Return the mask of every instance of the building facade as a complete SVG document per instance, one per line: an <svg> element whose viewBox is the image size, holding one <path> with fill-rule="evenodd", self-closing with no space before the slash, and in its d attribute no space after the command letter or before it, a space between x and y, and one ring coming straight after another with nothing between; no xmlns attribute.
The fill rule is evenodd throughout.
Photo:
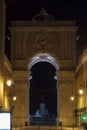
<svg viewBox="0 0 87 130"><path fill-rule="evenodd" d="M1 45L0 50L0 93L1 91L0 96L0 104L2 107L3 103L3 92L4 88L3 79L3 70L4 58L4 54L5 40L5 3L2 1L0 1L0 47Z"/></svg>
<svg viewBox="0 0 87 130"><path fill-rule="evenodd" d="M87 69L86 65L87 59L87 53L86 49L79 60L78 64L75 63L77 63L76 58L77 60L76 54L77 50L76 45L76 33L78 28L77 27L75 23L75 21L56 21L51 17L43 10L39 13L38 17L34 17L31 21L13 21L10 28L9 27L11 34L11 61L8 60L4 53L5 39L5 14L3 14L1 10L0 13L1 20L0 25L2 27L0 31L1 35L0 40L0 49L1 47L0 54L0 60L2 64L0 64L0 76L2 80L0 87L0 96L1 96L0 100L0 104L1 108L3 107L6 109L12 110L12 123L13 127L16 126L23 126L31 123L30 116L30 102L31 98L30 97L32 74L32 68L38 63L43 63L41 64L47 63L51 65L55 70L54 77L53 77L56 81L55 85L56 97L56 101L54 100L50 97L49 98L53 100L51 104L56 104L56 124L54 125L58 125L61 123L65 126L71 126L74 124L80 126L81 126L83 122L82 122L81 118L82 114L86 113L86 108L87 104L85 98L86 100L86 81L87 75L86 73ZM13 81L11 87L7 86L6 82L9 78ZM0 9L5 9L4 5L2 0L1 0ZM78 90L82 90L82 94L80 95ZM47 91L46 87L44 91ZM12 100L15 98L17 100ZM3 36L2 38L2 34L3 32ZM33 105L34 101L32 104Z"/></svg>
<svg viewBox="0 0 87 130"><path fill-rule="evenodd" d="M72 124L73 120L73 116L74 104L70 99L71 96L74 96L75 92L75 73L74 73L76 62L76 40L75 40L77 28L75 25L75 22L71 21L43 21L45 20L39 21L35 20L30 22L20 21L16 22L12 22L12 26L10 27L11 33L11 62L13 70L13 72L12 76L14 81L15 89L15 93L18 99L16 102L15 107L13 114L13 121L18 123L18 121L25 122L27 121L28 114L29 112L28 106L29 100L28 102L29 96L28 92L31 87L29 82L29 78L31 74L31 69L36 63L41 62L47 62L51 64L56 69L56 73L55 74L57 78L57 85L56 83L57 89L57 123L61 122L65 125L68 124ZM16 118L16 113L17 113L17 117ZM21 120L18 119L21 118Z"/></svg>

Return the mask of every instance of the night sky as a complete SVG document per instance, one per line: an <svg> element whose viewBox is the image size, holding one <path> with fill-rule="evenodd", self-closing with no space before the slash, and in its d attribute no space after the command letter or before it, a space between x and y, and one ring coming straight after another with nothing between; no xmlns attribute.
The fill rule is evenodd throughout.
<svg viewBox="0 0 87 130"><path fill-rule="evenodd" d="M9 19L17 19L21 20L19 19L29 20L41 10L41 8L45 8L49 14L54 15L56 19L75 19L81 22L86 22L82 20L86 19L87 21L87 13L86 15L87 9L87 5L86 1L82 0L84 1L76 0L77 1L73 0L7 0L10 1L14 1L14 2L7 4L7 11Z"/></svg>

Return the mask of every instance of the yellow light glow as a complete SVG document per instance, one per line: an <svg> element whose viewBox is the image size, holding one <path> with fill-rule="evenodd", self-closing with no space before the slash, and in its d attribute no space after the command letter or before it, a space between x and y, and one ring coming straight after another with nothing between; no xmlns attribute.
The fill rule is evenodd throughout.
<svg viewBox="0 0 87 130"><path fill-rule="evenodd" d="M79 108L82 108L84 104L83 99L84 98L80 97L79 102Z"/></svg>
<svg viewBox="0 0 87 130"><path fill-rule="evenodd" d="M12 81L10 80L11 79L7 80L7 86L11 86L12 85Z"/></svg>
<svg viewBox="0 0 87 130"><path fill-rule="evenodd" d="M71 98L72 102L74 99L73 95Z"/></svg>
<svg viewBox="0 0 87 130"><path fill-rule="evenodd" d="M5 108L8 108L8 100L6 94L5 97Z"/></svg>
<svg viewBox="0 0 87 130"><path fill-rule="evenodd" d="M81 88L79 91L79 94L83 94L83 90Z"/></svg>
<svg viewBox="0 0 87 130"><path fill-rule="evenodd" d="M17 99L15 95L13 98L14 101Z"/></svg>
<svg viewBox="0 0 87 130"><path fill-rule="evenodd" d="M3 106L3 97L4 99L3 95L4 89L3 80L0 76L0 106Z"/></svg>

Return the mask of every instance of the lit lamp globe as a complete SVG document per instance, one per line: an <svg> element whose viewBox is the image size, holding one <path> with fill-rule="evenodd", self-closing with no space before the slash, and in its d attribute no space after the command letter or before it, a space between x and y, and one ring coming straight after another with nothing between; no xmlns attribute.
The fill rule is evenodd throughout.
<svg viewBox="0 0 87 130"><path fill-rule="evenodd" d="M11 80L7 80L7 86L11 86L12 85L12 81Z"/></svg>
<svg viewBox="0 0 87 130"><path fill-rule="evenodd" d="M75 100L74 99L73 95L71 98L71 101Z"/></svg>
<svg viewBox="0 0 87 130"><path fill-rule="evenodd" d="M81 88L79 91L79 94L83 94L83 90Z"/></svg>
<svg viewBox="0 0 87 130"><path fill-rule="evenodd" d="M16 96L14 96L13 98L14 102L16 100Z"/></svg>

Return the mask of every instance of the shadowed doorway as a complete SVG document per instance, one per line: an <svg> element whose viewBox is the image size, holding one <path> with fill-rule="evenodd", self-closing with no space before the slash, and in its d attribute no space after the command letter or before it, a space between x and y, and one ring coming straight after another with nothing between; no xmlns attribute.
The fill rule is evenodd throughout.
<svg viewBox="0 0 87 130"><path fill-rule="evenodd" d="M30 123L32 125L56 125L57 111L57 79L55 78L56 76L56 70L53 65L47 62L39 62L35 64L34 64L31 69L31 74L30 85L29 96L30 94L29 101L29 113L31 118Z"/></svg>

